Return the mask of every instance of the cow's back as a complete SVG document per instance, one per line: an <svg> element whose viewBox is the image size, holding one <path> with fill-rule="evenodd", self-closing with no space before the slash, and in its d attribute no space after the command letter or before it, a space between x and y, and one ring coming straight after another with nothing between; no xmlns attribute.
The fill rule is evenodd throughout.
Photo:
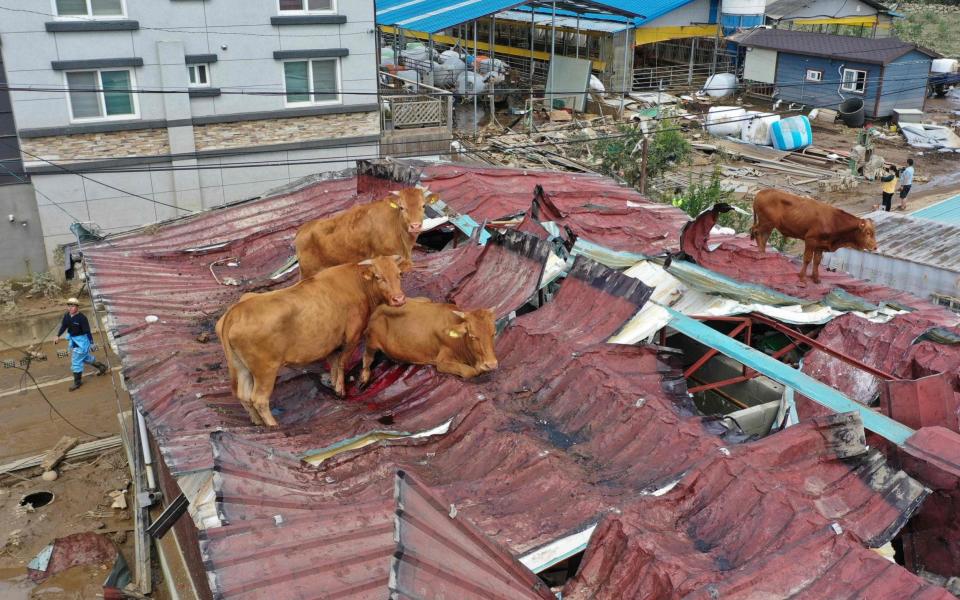
<svg viewBox="0 0 960 600"><path fill-rule="evenodd" d="M230 343L245 355L256 354L266 359L277 359L287 364L314 361L309 355L320 349L326 350L325 355L341 343L349 313L358 311L365 314L369 312L367 297L361 289L355 263L329 268L288 288L257 294L249 294L229 309L223 319L229 323Z"/></svg>
<svg viewBox="0 0 960 600"><path fill-rule="evenodd" d="M367 336L377 336L385 346L384 350L394 358L408 362L423 362L436 355L439 345L438 341L445 331L457 325L459 321L454 315L453 311L459 310L456 305L430 302L428 299L412 298L402 307L379 306L373 311L367 329Z"/></svg>
<svg viewBox="0 0 960 600"><path fill-rule="evenodd" d="M754 203L754 212L755 218L762 228L773 227L786 236L799 239L805 239L810 235L821 230L829 220L830 214L835 209L809 198L774 189L766 189L757 193Z"/></svg>

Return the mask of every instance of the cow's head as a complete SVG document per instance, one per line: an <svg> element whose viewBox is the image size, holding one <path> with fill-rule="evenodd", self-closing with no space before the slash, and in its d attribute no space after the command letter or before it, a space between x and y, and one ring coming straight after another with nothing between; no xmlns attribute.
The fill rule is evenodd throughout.
<svg viewBox="0 0 960 600"><path fill-rule="evenodd" d="M858 247L865 250L872 251L876 251L877 247L875 228L875 225L872 219L861 219L858 227L857 238Z"/></svg>
<svg viewBox="0 0 960 600"><path fill-rule="evenodd" d="M399 266L403 259L399 256L379 256L358 263L361 276L373 289L374 294L380 298L383 302L396 307L402 306L407 300L401 286L400 280L401 272Z"/></svg>
<svg viewBox="0 0 960 600"><path fill-rule="evenodd" d="M487 372L497 369L498 363L494 349L494 337L496 330L494 316L490 310L479 309L467 312L453 311L460 323L449 330L447 334L453 337L462 338L465 345L473 358L472 366L480 371Z"/></svg>
<svg viewBox="0 0 960 600"><path fill-rule="evenodd" d="M414 236L419 235L423 224L425 204L433 201L436 197L425 189L417 187L391 192L385 200L390 208L399 212L400 221L405 231Z"/></svg>

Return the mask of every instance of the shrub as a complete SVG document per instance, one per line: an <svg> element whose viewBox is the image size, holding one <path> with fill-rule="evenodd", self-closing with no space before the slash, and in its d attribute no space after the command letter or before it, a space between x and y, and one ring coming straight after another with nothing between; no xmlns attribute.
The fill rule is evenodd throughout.
<svg viewBox="0 0 960 600"><path fill-rule="evenodd" d="M634 187L638 187L641 181L642 165L641 155L644 133L637 125L624 125L619 128L621 137L597 142L592 151L600 160L600 170L605 174L619 177ZM676 128L672 121L668 119L661 122L659 127L650 140L648 145L647 178L651 179L666 171L671 165L688 163L690 159L691 147L689 143Z"/></svg>

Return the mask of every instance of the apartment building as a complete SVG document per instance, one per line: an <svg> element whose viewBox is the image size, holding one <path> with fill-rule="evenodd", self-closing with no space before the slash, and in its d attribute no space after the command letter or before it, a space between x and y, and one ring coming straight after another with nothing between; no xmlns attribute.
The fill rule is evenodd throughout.
<svg viewBox="0 0 960 600"><path fill-rule="evenodd" d="M0 0L0 40L24 168L34 186L46 253L51 257L57 245L72 240L71 222L92 222L104 232L116 232L251 197L305 175L348 168L356 158L378 155L380 125L378 108L373 0L45 0L22 3Z"/></svg>

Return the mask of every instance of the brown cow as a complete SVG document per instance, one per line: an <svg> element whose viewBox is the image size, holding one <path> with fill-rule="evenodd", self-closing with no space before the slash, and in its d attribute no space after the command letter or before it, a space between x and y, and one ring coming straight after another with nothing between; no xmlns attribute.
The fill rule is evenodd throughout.
<svg viewBox="0 0 960 600"><path fill-rule="evenodd" d="M342 264L357 262L375 256L401 255L406 261L405 266L409 268L414 243L422 227L425 203L434 201L437 197L420 187L391 192L387 197L379 201L354 207L336 216L306 223L299 230L294 241L302 278L306 278L326 268Z"/></svg>
<svg viewBox="0 0 960 600"><path fill-rule="evenodd" d="M812 279L815 284L820 282L818 269L824 251L831 252L844 247L872 251L876 250L875 225L871 219L862 219L844 211L815 200L774 189L764 189L757 193L753 207L754 223L750 230L751 238L756 240L760 252L764 254L767 240L773 229L778 229L783 236L803 240L805 244L803 263L799 276L800 282L805 282L807 266L813 260Z"/></svg>
<svg viewBox="0 0 960 600"><path fill-rule="evenodd" d="M344 394L344 362L358 346L371 314L376 307L385 303L401 307L406 300L400 284L399 256L373 258L359 263L333 267L287 288L258 294L246 294L218 320L216 330L224 349L234 393L248 412L255 425L278 426L271 413L269 403L279 368L284 365L301 365L328 358L336 394Z"/></svg>
<svg viewBox="0 0 960 600"><path fill-rule="evenodd" d="M377 352L381 351L391 358L406 363L434 365L438 371L469 378L496 369L498 365L493 346L495 331L494 314L484 308L463 313L455 304L434 303L424 298L415 298L400 308L380 306L374 312L367 327L361 384L366 385L370 377L370 366Z"/></svg>

